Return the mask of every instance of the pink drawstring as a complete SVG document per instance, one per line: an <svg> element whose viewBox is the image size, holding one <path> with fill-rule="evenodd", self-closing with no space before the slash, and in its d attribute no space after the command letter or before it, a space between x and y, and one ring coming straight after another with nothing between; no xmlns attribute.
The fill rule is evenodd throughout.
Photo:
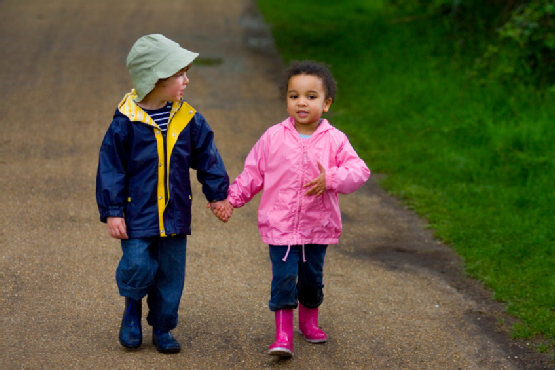
<svg viewBox="0 0 555 370"><path fill-rule="evenodd" d="M291 245L288 245L288 248L286 253L283 259L281 260L285 262L287 260L288 254L289 254ZM305 253L305 246L306 245L302 244L303 261L304 262L306 262Z"/></svg>
<svg viewBox="0 0 555 370"><path fill-rule="evenodd" d="M288 245L288 248L284 258L281 260L285 262L288 256L290 249L290 245Z"/></svg>

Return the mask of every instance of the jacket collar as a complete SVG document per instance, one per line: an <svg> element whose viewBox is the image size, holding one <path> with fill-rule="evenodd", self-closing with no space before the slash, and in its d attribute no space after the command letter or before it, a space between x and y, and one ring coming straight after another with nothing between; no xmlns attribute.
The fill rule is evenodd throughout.
<svg viewBox="0 0 555 370"><path fill-rule="evenodd" d="M327 119L322 119L317 129L312 135L313 136L325 131L332 129L333 127L329 122ZM289 117L280 123L287 128L296 132L297 131L295 127L293 117Z"/></svg>
<svg viewBox="0 0 555 370"><path fill-rule="evenodd" d="M131 121L135 121L144 123L148 125L160 129L156 124L151 118L141 107L136 104L135 100L138 95L134 89L125 95L123 99L118 106L118 110ZM172 102L172 108L170 113L169 122L182 105L182 101L177 102Z"/></svg>

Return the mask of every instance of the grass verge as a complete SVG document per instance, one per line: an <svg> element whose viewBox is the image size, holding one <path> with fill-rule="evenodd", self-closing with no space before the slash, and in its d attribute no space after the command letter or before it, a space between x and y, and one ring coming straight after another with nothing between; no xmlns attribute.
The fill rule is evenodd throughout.
<svg viewBox="0 0 555 370"><path fill-rule="evenodd" d="M506 302L508 312L523 320L513 328L513 337L527 337L542 333L550 340L549 347L555 344L555 94L537 92L529 87L492 84L483 86L467 78L464 68L464 56L457 56L456 45L446 38L450 25L441 17L401 15L385 8L379 0L346 0L339 2L301 0L293 4L277 0L259 0L258 4L270 26L284 60L314 59L329 64L338 83L338 94L331 110L333 124L348 134L352 143L374 172L388 174L382 185L409 204L432 225L438 237L451 244L465 261L467 272L493 289L496 299Z"/></svg>

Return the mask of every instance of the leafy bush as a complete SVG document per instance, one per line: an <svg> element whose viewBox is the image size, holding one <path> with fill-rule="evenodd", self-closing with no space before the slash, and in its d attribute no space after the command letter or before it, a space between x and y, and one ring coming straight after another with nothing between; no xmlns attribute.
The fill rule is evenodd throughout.
<svg viewBox="0 0 555 370"><path fill-rule="evenodd" d="M458 55L462 57L464 63L468 63L469 77L478 79L480 83L499 82L507 83L518 82L537 85L540 89L550 87L551 91L555 91L555 2L551 0L515 0L511 1L491 0L388 0L388 6L411 16L405 20L418 19L422 16L442 16L451 26L451 40Z"/></svg>
<svg viewBox="0 0 555 370"><path fill-rule="evenodd" d="M488 45L484 55L476 60L474 70L485 70L488 78L502 81L511 80L519 80L523 82L534 82L541 87L555 85L555 4L539 0L533 0L528 3L517 6L511 13L510 17L502 26L497 29L498 38Z"/></svg>

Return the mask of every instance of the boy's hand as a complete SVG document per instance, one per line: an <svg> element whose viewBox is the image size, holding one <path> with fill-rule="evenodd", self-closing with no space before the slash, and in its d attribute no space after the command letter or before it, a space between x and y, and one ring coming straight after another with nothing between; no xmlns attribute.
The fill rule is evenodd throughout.
<svg viewBox="0 0 555 370"><path fill-rule="evenodd" d="M116 239L128 239L128 236L126 232L126 226L124 218L118 217L108 217L107 219L108 231L111 237L115 238Z"/></svg>
<svg viewBox="0 0 555 370"><path fill-rule="evenodd" d="M206 207L211 209L214 215L215 215L224 223L228 221L231 216L233 212L233 207L229 202L227 199L224 200L212 203L208 203Z"/></svg>
<svg viewBox="0 0 555 370"><path fill-rule="evenodd" d="M320 175L304 185L305 188L310 186L314 186L305 194L308 195L314 195L319 196L323 194L326 189L325 172L325 170L322 165L318 161L318 166L320 170Z"/></svg>

